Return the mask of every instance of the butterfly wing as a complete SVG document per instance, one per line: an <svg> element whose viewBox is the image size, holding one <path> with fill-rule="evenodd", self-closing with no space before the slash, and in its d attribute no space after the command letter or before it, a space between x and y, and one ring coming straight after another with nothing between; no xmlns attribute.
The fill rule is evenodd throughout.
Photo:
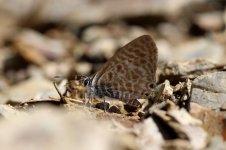
<svg viewBox="0 0 226 150"><path fill-rule="evenodd" d="M152 38L148 35L144 35L137 38L118 50L114 56L107 61L104 65L93 77L92 86L96 86L100 88L106 89L110 89L117 92L113 93L112 97L130 99L145 98L145 93L149 93L153 84L154 84L156 80L155 77L156 73L157 57L157 48ZM119 96L113 96L117 94Z"/></svg>

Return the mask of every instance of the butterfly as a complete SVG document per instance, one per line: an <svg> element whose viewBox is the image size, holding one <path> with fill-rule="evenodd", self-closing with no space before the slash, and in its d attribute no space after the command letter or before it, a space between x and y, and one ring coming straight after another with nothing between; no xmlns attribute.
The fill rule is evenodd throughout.
<svg viewBox="0 0 226 150"><path fill-rule="evenodd" d="M120 100L125 103L132 106L137 107L141 107L140 102L136 99L147 98L148 93L149 93L153 90L156 80L157 56L157 49L156 45L151 36L147 35L143 35L135 39L119 49L115 54L115 55L110 58L96 73L89 77L82 78L82 82L87 89L87 95L92 98L97 96L101 98L109 97Z"/></svg>

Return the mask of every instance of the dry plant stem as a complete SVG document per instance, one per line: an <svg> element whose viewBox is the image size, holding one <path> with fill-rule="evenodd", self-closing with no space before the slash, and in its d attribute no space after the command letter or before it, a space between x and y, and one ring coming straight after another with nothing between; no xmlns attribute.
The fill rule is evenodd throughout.
<svg viewBox="0 0 226 150"><path fill-rule="evenodd" d="M48 97L50 98L48 99L32 99L28 101L23 102L19 105L22 105L30 103L46 102L60 102L58 103L62 102L61 99L57 98ZM84 103L80 100L77 100L72 98L66 97L64 97L64 99L66 102L68 104L74 102L72 103L82 104Z"/></svg>
<svg viewBox="0 0 226 150"><path fill-rule="evenodd" d="M74 102L79 104L83 104L84 103L80 100L77 100L72 98L66 97L63 98L67 101Z"/></svg>
<svg viewBox="0 0 226 150"><path fill-rule="evenodd" d="M25 102L20 103L20 105L29 104L27 103L32 103L45 102L60 102L60 100L55 98L51 98L49 99L39 99L35 100L37 99L32 99L28 101L23 101Z"/></svg>

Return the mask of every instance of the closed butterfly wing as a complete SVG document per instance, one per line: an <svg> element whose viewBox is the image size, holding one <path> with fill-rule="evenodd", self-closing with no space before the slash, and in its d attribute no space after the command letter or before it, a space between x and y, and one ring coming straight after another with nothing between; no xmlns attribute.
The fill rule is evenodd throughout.
<svg viewBox="0 0 226 150"><path fill-rule="evenodd" d="M137 38L118 50L114 56L107 61L104 65L93 77L92 82L92 86L97 87L101 89L111 93L106 95L114 98L125 99L130 99L145 98L145 93L149 93L152 89L153 85L156 81L156 77L157 53L157 48L152 38L148 35L144 35Z"/></svg>

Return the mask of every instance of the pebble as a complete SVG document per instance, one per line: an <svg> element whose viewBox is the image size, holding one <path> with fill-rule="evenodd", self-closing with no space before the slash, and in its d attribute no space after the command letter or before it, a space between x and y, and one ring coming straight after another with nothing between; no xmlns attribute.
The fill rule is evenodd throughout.
<svg viewBox="0 0 226 150"><path fill-rule="evenodd" d="M51 60L53 60L61 58L64 56L67 49L68 44L63 41L64 40L50 38L39 33L35 31L31 30L24 30L15 35L14 42L14 46L17 51L27 60L37 65L41 65L45 64L48 59Z"/></svg>
<svg viewBox="0 0 226 150"><path fill-rule="evenodd" d="M207 12L199 14L195 17L195 21L198 26L207 31L218 31L222 29L224 25L223 13L219 11L215 11L211 12Z"/></svg>
<svg viewBox="0 0 226 150"><path fill-rule="evenodd" d="M91 45L89 51L87 51L88 55L91 57L96 57L102 55L104 55L105 58L109 58L114 55L115 51L117 50L118 46L116 42L113 38L100 38L102 39L98 39L91 43Z"/></svg>
<svg viewBox="0 0 226 150"><path fill-rule="evenodd" d="M81 75L87 75L91 72L92 68L92 65L90 63L84 62L78 62L80 63L76 63L74 67L76 72Z"/></svg>

